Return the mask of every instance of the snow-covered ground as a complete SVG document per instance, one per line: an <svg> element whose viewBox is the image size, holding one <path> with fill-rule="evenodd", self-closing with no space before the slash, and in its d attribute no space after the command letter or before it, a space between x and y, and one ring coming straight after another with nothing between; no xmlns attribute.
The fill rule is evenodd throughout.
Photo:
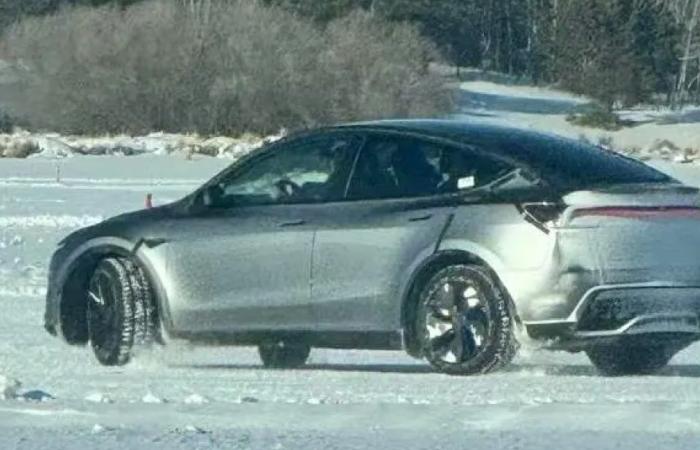
<svg viewBox="0 0 700 450"><path fill-rule="evenodd" d="M88 348L70 348L47 334L42 328L47 261L56 243L70 231L113 215L142 207L146 193L153 193L156 205L179 198L229 163L227 159L197 156L200 151L233 158L257 144L254 139L234 140L158 135L142 137L85 138L20 134L13 137L0 136L0 146L23 140L38 147L46 158L0 159L0 434L0 449L135 449L250 448L273 449L347 448L506 449L543 448L602 449L696 449L700 440L700 343L679 354L668 368L653 377L600 378L584 356L540 351L526 341L514 365L503 373L462 379L433 373L426 364L396 352L314 350L308 367L291 371L262 370L253 348L193 348L179 341L136 357L132 364L123 368L99 367ZM470 120L493 120L577 137L584 133L592 140L612 135L614 146L647 148L666 138L680 147L700 148L700 132L692 109L676 115L672 126L665 112L631 111L629 116L651 121L614 134L575 127L565 121L566 114L586 105L586 99L547 89L505 86L478 81L464 83L461 113ZM656 166L689 183L700 186L700 166L657 161ZM144 153L127 158L115 156L79 156L83 153L121 153Z"/></svg>
<svg viewBox="0 0 700 450"><path fill-rule="evenodd" d="M0 160L0 432L0 449L87 449L300 448L391 448L500 449L543 448L601 449L606 448L652 449L667 448L697 449L700 438L700 345L693 346L676 357L670 366L657 376L610 378L599 377L583 355L544 352L526 345L513 366L504 373L468 378L452 377L433 373L427 365L397 352L336 351L314 350L308 367L291 371L262 370L254 350L246 348L193 348L174 341L164 348L136 356L135 361L124 369L99 367L87 348L70 348L47 334L42 327L47 259L59 239L75 228L143 205L145 193L153 192L155 204L178 198L226 165L226 160L211 158L184 159L172 156L100 157L79 156L67 159ZM693 165L660 164L690 182L700 184L700 170ZM62 182L55 181L59 163Z"/></svg>
<svg viewBox="0 0 700 450"><path fill-rule="evenodd" d="M278 139L284 134L283 130L277 135L263 138L255 135L245 135L235 138L222 136L214 137L206 137L190 134L172 134L159 132L141 136L116 135L112 136L82 136L62 135L58 133L31 133L17 128L14 132L0 135L0 157L13 158L38 157L58 159L81 155L101 156L106 155L128 156L139 155L174 155L189 158L199 155L205 155L232 160L238 158L265 143Z"/></svg>
<svg viewBox="0 0 700 450"><path fill-rule="evenodd" d="M593 142L605 141L617 150L632 152L640 156L673 158L683 154L687 148L693 159L700 158L700 107L687 107L677 111L642 107L618 112L621 118L634 124L615 132L578 126L570 123L566 119L568 114L583 111L590 106L590 99L553 89L514 85L507 85L484 81L469 81L460 84L459 110L458 117L467 120L477 120L494 121L576 138L584 137Z"/></svg>

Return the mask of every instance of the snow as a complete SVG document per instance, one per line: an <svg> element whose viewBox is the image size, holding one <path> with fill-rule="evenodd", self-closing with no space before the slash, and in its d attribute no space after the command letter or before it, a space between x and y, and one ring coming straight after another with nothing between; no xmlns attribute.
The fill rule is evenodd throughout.
<svg viewBox="0 0 700 450"><path fill-rule="evenodd" d="M113 403L113 400L108 396L100 392L93 392L95 393L88 394L85 398L86 401L96 403Z"/></svg>
<svg viewBox="0 0 700 450"><path fill-rule="evenodd" d="M263 137L252 135L244 135L236 138L220 136L206 137L197 135L175 134L158 132L142 136L66 136L56 133L32 133L19 129L9 134L0 134L0 156L13 157L26 157L52 159L72 157L76 155L114 155L129 156L149 154L158 156L176 154L189 158L201 154L227 159L236 159L265 143L279 139L286 133L283 129L278 135Z"/></svg>
<svg viewBox="0 0 700 450"><path fill-rule="evenodd" d="M178 341L137 354L131 364L122 368L100 367L87 347L69 347L46 333L42 326L47 261L56 243L71 230L102 218L142 207L145 192L153 192L156 204L175 200L224 167L228 161L215 158L188 159L172 156L102 157L77 156L60 161L66 181L58 186L46 182L55 174L55 161L39 159L0 160L0 299L0 375L0 393L0 448L140 449L239 448L387 448L542 448L566 442L566 448L695 449L700 438L700 345L696 345L679 354L669 367L656 376L609 378L599 377L584 355L540 351L527 340L513 366L502 373L463 379L434 373L430 367L399 352L313 350L309 365L294 371L263 370L254 348L197 348ZM700 169L695 164L653 163L694 184L700 185ZM22 385L7 380L22 379Z"/></svg>
<svg viewBox="0 0 700 450"><path fill-rule="evenodd" d="M308 366L290 371L264 370L254 348L197 348L179 341L137 353L128 367L108 368L98 365L88 348L67 346L42 329L48 259L56 244L72 230L143 206L146 193L152 193L155 205L177 200L260 142L252 138L206 138L159 134L133 138L126 136L88 138L17 133L0 137L0 148L10 141L18 152L30 144L39 146L40 156L27 159L0 159L0 374L0 449L126 449L257 448L261 449L368 448L515 449L561 447L576 449L696 449L700 438L700 344L693 345L675 357L670 366L654 376L607 378L599 376L583 354L545 352L526 338L513 365L501 373L465 378L435 374L429 366L400 352L313 350ZM700 134L692 110L682 111L683 120L669 121L666 113L657 113L649 122L613 134L575 127L564 120L567 112L586 104L587 99L543 88L515 87L477 81L463 84L463 119L495 121L577 137L582 133L593 141L611 136L616 147L654 149L649 155L668 159L650 163L685 182L700 186L700 166L680 152L687 146L700 149ZM650 118L643 110L629 113L642 122ZM203 147L221 158L200 156Z"/></svg>
<svg viewBox="0 0 700 450"><path fill-rule="evenodd" d="M675 111L664 108L644 107L620 111L621 119L634 122L632 126L616 131L609 131L573 125L567 121L568 114L586 110L588 99L554 89L476 81L469 81L460 84L459 112L456 117L465 120L495 122L576 138L583 138L595 143L611 141L613 148L644 158L693 159L700 158L700 107L688 107Z"/></svg>
<svg viewBox="0 0 700 450"><path fill-rule="evenodd" d="M143 396L141 400L143 403L152 404L158 404L165 403L166 401L157 396L150 392L149 392L144 396Z"/></svg>
<svg viewBox="0 0 700 450"><path fill-rule="evenodd" d="M517 99L529 101L535 100L552 101L560 101L569 103L573 105L582 105L590 103L590 99L567 92L549 88L545 88L523 85L508 85L485 81L470 81L461 84L461 89L484 95L489 95L499 97L508 97L512 99Z"/></svg>
<svg viewBox="0 0 700 450"><path fill-rule="evenodd" d="M21 383L14 379L8 377L4 375L0 374L0 400L4 400L13 399L17 397L19 388L21 387Z"/></svg>

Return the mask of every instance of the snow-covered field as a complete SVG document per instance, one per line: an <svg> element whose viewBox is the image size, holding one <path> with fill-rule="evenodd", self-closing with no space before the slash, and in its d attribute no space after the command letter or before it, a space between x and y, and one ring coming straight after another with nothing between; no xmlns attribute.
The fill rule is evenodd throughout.
<svg viewBox="0 0 700 450"><path fill-rule="evenodd" d="M46 333L42 327L47 261L56 243L70 231L116 214L142 207L146 193L153 193L155 204L176 200L229 163L228 159L201 157L199 151L233 158L258 143L248 141L160 135L88 139L54 135L20 135L0 137L0 144L15 151L23 141L39 147L45 158L0 159L0 423L0 449L139 449L250 448L273 449L349 448L502 449L547 448L596 449L697 449L700 445L700 343L684 351L660 375L609 379L597 375L585 356L540 351L527 341L512 367L502 373L466 379L433 373L427 365L397 352L338 351L314 350L308 367L292 371L263 370L253 348L192 348L185 343L171 342L165 347L138 356L125 368L99 367L88 348L70 348ZM464 84L461 113L470 120L493 120L577 137L583 132L592 140L612 135L615 146L647 148L668 137L680 147L700 148L700 129L693 110L673 114L687 122L669 125L660 112L632 111L627 114L651 121L613 134L574 127L566 122L565 114L587 103L585 99L546 89L505 86L476 81ZM700 165L657 162L658 166L690 184L700 185ZM139 156L74 156L96 148L98 153L145 153Z"/></svg>
<svg viewBox="0 0 700 450"><path fill-rule="evenodd" d="M482 120L499 122L547 132L552 132L573 138L585 138L595 143L602 141L621 151L634 152L637 156L673 159L690 152L690 159L700 159L700 106L689 106L680 110L646 107L618 111L620 118L634 124L617 131L609 131L573 125L566 120L568 114L582 111L589 106L589 99L553 89L514 85L506 85L483 81L469 81L460 84L459 110L458 117L468 120Z"/></svg>
<svg viewBox="0 0 700 450"><path fill-rule="evenodd" d="M650 449L668 448L697 449L700 442L700 344L685 350L657 377L600 378L584 356L540 351L526 345L513 367L504 373L470 378L451 377L433 373L427 365L396 352L334 351L314 350L308 368L291 371L263 370L253 349L190 348L187 344L172 342L164 348L138 355L132 364L123 368L99 367L87 348L72 348L49 336L42 327L47 260L56 242L72 229L143 205L145 193L153 192L155 204L174 200L222 168L227 162L214 158L187 159L170 156L102 157L79 156L67 159L0 160L0 432L0 449L125 449L262 448L267 449L354 448L499 449L546 448L598 449L609 448ZM700 183L700 170L692 165L661 164L691 182ZM56 183L57 163L63 181Z"/></svg>

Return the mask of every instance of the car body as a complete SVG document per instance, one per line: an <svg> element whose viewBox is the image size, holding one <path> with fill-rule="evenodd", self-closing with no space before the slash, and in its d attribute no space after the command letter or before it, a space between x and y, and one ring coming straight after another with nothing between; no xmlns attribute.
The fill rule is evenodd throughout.
<svg viewBox="0 0 700 450"><path fill-rule="evenodd" d="M420 357L421 348L414 324L416 309L412 294L435 268L454 263L472 263L488 269L505 293L512 318L534 338L550 340L553 347L575 351L633 336L674 341L679 349L700 337L700 214L697 191L637 161L581 142L514 128L443 120L408 120L356 123L303 132L268 145L241 159L189 196L173 204L119 216L67 236L51 260L46 313L46 329L73 344L87 343L85 292L88 276L98 259L111 254L133 258L150 279L162 328L170 336L195 342L246 345L272 340L302 340L313 347L404 349Z"/></svg>

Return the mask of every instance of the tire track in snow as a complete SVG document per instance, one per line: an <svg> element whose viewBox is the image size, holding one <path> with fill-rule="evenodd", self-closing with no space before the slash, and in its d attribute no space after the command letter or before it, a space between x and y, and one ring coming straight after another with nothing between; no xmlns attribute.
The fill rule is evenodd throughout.
<svg viewBox="0 0 700 450"><path fill-rule="evenodd" d="M17 215L0 216L0 228L35 228L39 227L48 228L80 228L98 223L103 220L103 216L83 215L70 215L66 214L60 215L52 215L45 214L41 215L27 215L23 216Z"/></svg>

